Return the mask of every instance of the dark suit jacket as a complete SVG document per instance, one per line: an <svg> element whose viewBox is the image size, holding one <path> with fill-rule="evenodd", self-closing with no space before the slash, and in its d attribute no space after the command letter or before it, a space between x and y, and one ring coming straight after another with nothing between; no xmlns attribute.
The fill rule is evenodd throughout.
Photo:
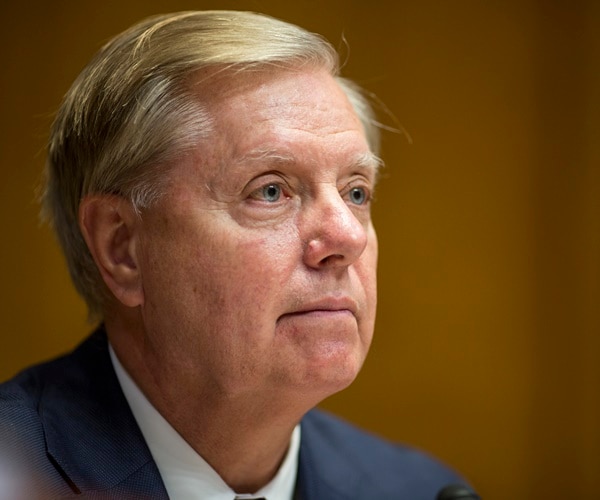
<svg viewBox="0 0 600 500"><path fill-rule="evenodd" d="M100 328L71 354L29 369L0 386L0 463L26 472L28 483L38 494L28 493L25 498L61 498L168 499L167 494L156 466L120 388L109 357L105 332ZM442 486L459 479L453 472L420 452L387 443L322 412L315 410L308 413L303 420L298 475L298 494L304 500L433 500ZM0 484L0 500L3 492Z"/></svg>

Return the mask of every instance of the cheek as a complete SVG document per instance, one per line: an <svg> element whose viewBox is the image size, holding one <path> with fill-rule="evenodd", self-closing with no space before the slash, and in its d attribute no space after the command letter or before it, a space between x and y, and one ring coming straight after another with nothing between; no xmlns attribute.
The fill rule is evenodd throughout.
<svg viewBox="0 0 600 500"><path fill-rule="evenodd" d="M376 234L372 226L371 226L369 230L368 242L364 252L360 259L361 263L362 280L367 294L367 298L374 313L377 297L377 273L378 251L378 242Z"/></svg>
<svg viewBox="0 0 600 500"><path fill-rule="evenodd" d="M224 322L223 326L239 329L243 323L252 321L256 327L263 319L268 322L282 290L289 282L298 261L298 250L291 233L284 231L272 231L241 230L235 227L228 230L208 232L206 238L196 238L197 245L188 246L188 255L182 256L173 263L179 280L187 289L188 296L180 297L191 308L206 309L205 313ZM187 293L182 289L181 294Z"/></svg>
<svg viewBox="0 0 600 500"><path fill-rule="evenodd" d="M262 230L258 231L246 230L239 235L232 252L223 256L224 265L230 267L236 277L236 281L243 283L252 288L268 292L280 294L283 287L289 284L289 280L301 261L301 249L296 236L297 231L292 228L280 227L276 230ZM260 302L260 295L254 295L253 299Z"/></svg>
<svg viewBox="0 0 600 500"><path fill-rule="evenodd" d="M369 346L373 333L375 321L377 304L377 271L378 249L378 244L375 232L371 230L369 236L369 240L366 248L357 265L359 276L365 295L366 310L363 316L363 322L361 330L361 336L364 342Z"/></svg>

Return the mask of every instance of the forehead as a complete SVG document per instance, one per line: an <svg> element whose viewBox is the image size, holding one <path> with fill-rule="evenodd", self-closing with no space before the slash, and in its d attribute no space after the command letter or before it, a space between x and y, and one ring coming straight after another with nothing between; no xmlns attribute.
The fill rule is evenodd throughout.
<svg viewBox="0 0 600 500"><path fill-rule="evenodd" d="M296 162L323 162L327 155L348 156L355 162L365 163L367 157L371 158L363 127L345 93L335 79L325 70L310 68L299 70L250 71L215 78L202 93L202 99L212 118L213 131L207 145L211 152L229 163L246 158L275 157L279 156L283 159L292 159Z"/></svg>

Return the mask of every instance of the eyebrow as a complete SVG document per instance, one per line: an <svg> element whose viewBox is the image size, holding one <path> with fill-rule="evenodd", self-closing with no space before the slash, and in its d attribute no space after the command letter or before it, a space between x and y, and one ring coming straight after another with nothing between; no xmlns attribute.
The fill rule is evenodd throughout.
<svg viewBox="0 0 600 500"><path fill-rule="evenodd" d="M379 157L370 151L358 155L358 156L353 163L356 167L363 168L374 168L376 175L379 171L379 169L385 167L384 161Z"/></svg>
<svg viewBox="0 0 600 500"><path fill-rule="evenodd" d="M248 162L265 161L276 164L295 164L297 161L294 155L263 148L258 148L239 158L235 163L238 164L243 164ZM384 163L382 159L370 151L358 154L350 163L349 166L354 168L365 169L372 168L377 176L380 168L384 167Z"/></svg>

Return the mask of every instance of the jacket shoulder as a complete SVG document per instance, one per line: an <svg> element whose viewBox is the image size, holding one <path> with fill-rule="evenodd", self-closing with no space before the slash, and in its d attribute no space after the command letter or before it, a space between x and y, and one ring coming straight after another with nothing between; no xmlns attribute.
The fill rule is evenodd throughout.
<svg viewBox="0 0 600 500"><path fill-rule="evenodd" d="M40 401L48 368L48 364L31 367L0 385L0 482L3 486L3 493L9 494L13 491L16 497L24 491L43 490L60 497L65 497L72 493L56 470L55 466L48 458L45 432L40 414L42 410Z"/></svg>
<svg viewBox="0 0 600 500"><path fill-rule="evenodd" d="M166 498L166 492L155 464L121 390L110 360L107 340L104 329L100 327L72 352L56 359L27 369L12 379L0 385L0 486L0 498L118 498L123 499ZM5 491L6 478L10 478L20 495L1 496Z"/></svg>
<svg viewBox="0 0 600 500"><path fill-rule="evenodd" d="M13 429L15 433L22 427L29 427L37 421L39 421L40 401L44 388L45 382L48 378L48 370L54 362L50 362L31 367L21 372L12 378L0 384L0 430ZM1 447L6 441L0 441ZM28 433L22 433L25 437Z"/></svg>
<svg viewBox="0 0 600 500"><path fill-rule="evenodd" d="M408 499L412 500L433 499L442 487L451 483L464 482L456 472L428 454L410 447L392 443L318 409L308 413L302 422L302 434L301 457L310 462L309 466L319 470L323 477L323 482L328 484L332 490L346 490L348 498ZM338 498L347 498L342 494Z"/></svg>

